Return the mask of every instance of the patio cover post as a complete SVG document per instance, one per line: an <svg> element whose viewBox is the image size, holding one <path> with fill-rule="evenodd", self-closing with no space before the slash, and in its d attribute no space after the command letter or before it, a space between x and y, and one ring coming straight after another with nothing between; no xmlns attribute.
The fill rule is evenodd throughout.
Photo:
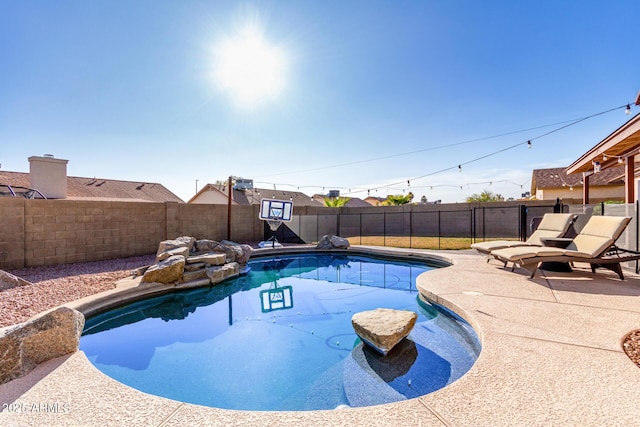
<svg viewBox="0 0 640 427"><path fill-rule="evenodd" d="M635 155L631 155L625 158L625 204L631 204L635 202L635 192L634 159Z"/></svg>
<svg viewBox="0 0 640 427"><path fill-rule="evenodd" d="M583 205L588 205L589 203L589 183L590 173L586 172L583 172Z"/></svg>

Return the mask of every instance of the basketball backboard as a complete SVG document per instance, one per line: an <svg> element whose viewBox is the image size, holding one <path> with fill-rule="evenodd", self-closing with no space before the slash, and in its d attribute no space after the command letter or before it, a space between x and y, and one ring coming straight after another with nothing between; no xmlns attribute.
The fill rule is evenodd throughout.
<svg viewBox="0 0 640 427"><path fill-rule="evenodd" d="M285 222L288 222L292 220L293 203L290 201L285 201L273 199L261 199L261 207L259 217L262 220L277 220Z"/></svg>

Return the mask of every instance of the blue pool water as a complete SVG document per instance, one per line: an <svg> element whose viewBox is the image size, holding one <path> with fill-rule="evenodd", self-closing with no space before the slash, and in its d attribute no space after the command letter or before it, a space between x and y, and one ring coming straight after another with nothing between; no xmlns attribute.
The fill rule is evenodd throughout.
<svg viewBox="0 0 640 427"><path fill-rule="evenodd" d="M418 397L446 386L466 373L477 359L480 347L476 334L468 324L455 315L425 301L419 296L415 286L416 276L434 267L418 262L394 261L367 256L315 254L251 260L249 274L216 286L170 294L134 303L87 320L79 347L99 370L123 383L145 392L186 402L221 408L245 410L306 410L333 409L341 405L364 406L393 402ZM412 310L420 316L410 336L384 357L364 346L353 330L350 319L354 313L379 307Z"/></svg>

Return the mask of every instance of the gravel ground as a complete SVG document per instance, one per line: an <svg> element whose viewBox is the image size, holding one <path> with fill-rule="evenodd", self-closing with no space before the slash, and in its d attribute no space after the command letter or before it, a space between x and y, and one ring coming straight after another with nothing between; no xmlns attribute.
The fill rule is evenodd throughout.
<svg viewBox="0 0 640 427"><path fill-rule="evenodd" d="M31 285L15 287L0 292L0 328L22 322L36 314L59 305L97 293L114 288L116 281L130 276L133 269L155 263L155 254L143 256L101 261L31 268L9 271L11 273L32 283ZM640 368L640 329L630 333L624 341L623 346L624 351L635 364Z"/></svg>
<svg viewBox="0 0 640 427"><path fill-rule="evenodd" d="M26 280L33 284L4 290L0 292L0 328L22 322L34 315L65 303L107 290L114 288L116 281L130 276L133 269L155 263L155 254L135 257L102 261L27 268L8 272Z"/></svg>

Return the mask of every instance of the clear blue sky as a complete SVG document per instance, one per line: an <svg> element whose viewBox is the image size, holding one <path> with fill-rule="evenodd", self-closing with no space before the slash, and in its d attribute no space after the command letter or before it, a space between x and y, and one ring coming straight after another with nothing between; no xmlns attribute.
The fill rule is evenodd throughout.
<svg viewBox="0 0 640 427"><path fill-rule="evenodd" d="M631 103L633 116L640 110L632 104L640 87L640 47L637 34L640 1L452 1L344 1L288 0L250 2L224 1L125 1L9 0L0 2L0 161L2 170L28 172L28 156L50 153L69 161L68 175L161 183L186 201L195 194L195 188L231 175L254 179L258 187L298 189L309 195L335 189L363 198L368 194L382 196L412 191L416 197L455 203L486 189L513 198L530 189L532 169L566 166L630 118L620 109L540 137L570 121ZM249 24L261 35L263 43L281 54L281 90L256 104L242 105L216 79L221 41L233 39ZM477 160L519 143L515 148Z"/></svg>

